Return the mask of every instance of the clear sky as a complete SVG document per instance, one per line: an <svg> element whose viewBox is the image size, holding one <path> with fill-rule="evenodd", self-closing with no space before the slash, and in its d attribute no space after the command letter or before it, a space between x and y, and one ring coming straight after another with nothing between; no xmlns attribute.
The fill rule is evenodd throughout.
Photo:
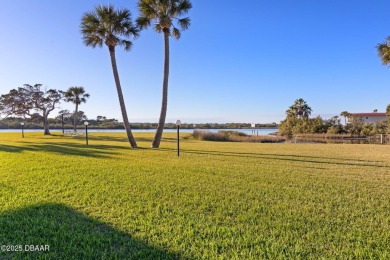
<svg viewBox="0 0 390 260"><path fill-rule="evenodd" d="M248 122L265 123L278 122L284 118L286 109L298 98L304 98L313 109L313 114L328 118L345 110L351 112L372 112L375 108L382 113L390 102L390 69L382 65L377 55L376 46L390 35L390 1L386 0L304 0L296 1L286 0L272 1L266 0L226 1L192 0L193 8L190 12L191 28L183 33L179 42L171 38L171 68L170 72L167 123L180 119L187 123L210 122ZM93 49L83 45L80 30L80 21L83 13L102 3L111 3L118 7L125 7L131 9L134 19L138 14L135 0L101 1L95 0L1 0L0 17L1 32L0 55L0 93L3 94L26 83L32 84L41 83L46 87L65 90L71 86L83 86L92 97L80 107L90 119L100 115L122 120L107 47ZM117 61L130 122L157 122L160 111L163 70L163 36L147 29L135 42L131 53L117 48ZM61 103L61 109L74 109L71 104ZM57 116L55 111L50 117Z"/></svg>

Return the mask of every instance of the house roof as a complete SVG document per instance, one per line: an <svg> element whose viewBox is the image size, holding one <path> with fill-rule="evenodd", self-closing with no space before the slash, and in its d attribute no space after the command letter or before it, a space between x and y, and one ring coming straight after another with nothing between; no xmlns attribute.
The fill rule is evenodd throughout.
<svg viewBox="0 0 390 260"><path fill-rule="evenodd" d="M382 112L372 112L370 113L352 113L349 115L356 117L365 117L369 116L373 117L378 116L382 116L380 117L386 116L386 113Z"/></svg>

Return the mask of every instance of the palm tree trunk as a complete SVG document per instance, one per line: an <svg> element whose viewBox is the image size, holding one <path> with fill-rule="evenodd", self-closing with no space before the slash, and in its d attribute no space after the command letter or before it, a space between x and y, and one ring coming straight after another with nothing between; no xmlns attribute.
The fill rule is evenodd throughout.
<svg viewBox="0 0 390 260"><path fill-rule="evenodd" d="M168 94L168 89L169 67L169 38L170 34L168 30L164 30L164 44L165 50L164 71L163 88L161 109L159 121L155 135L152 145L152 148L158 148L160 144L164 128L167 110Z"/></svg>
<svg viewBox="0 0 390 260"><path fill-rule="evenodd" d="M109 47L110 54L113 72L117 90L118 96L119 101L123 119L124 126L126 131L129 142L132 148L137 148L137 145L132 133L130 125L128 119L125 104L121 87L117 68L115 54L115 47Z"/></svg>
<svg viewBox="0 0 390 260"><path fill-rule="evenodd" d="M76 132L77 119L78 109L78 105L76 102L76 106L74 116L74 131Z"/></svg>

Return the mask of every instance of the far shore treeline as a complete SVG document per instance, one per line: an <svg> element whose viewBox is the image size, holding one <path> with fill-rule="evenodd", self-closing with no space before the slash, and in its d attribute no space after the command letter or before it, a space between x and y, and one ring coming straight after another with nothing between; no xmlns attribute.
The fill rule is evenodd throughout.
<svg viewBox="0 0 390 260"><path fill-rule="evenodd" d="M240 129L251 128L251 123L196 123L198 124L190 123L182 123L180 128L185 129ZM39 120L27 120L22 118L14 117L9 117L4 119L0 120L0 129L17 129L21 128L21 123L25 122L24 129L42 129L42 122ZM124 129L123 123L115 119L105 119L100 117L99 119L87 119L89 126L87 127L94 129ZM156 129L158 124L157 123L143 122L136 122L131 124L132 129ZM49 118L50 129L62 129L62 122L60 117L55 118ZM256 124L256 128L276 128L279 126L275 123L271 123L267 124ZM64 129L73 129L73 123L68 118L64 123ZM165 129L176 129L176 124L174 123L165 123ZM78 128L82 128L85 126L79 123Z"/></svg>

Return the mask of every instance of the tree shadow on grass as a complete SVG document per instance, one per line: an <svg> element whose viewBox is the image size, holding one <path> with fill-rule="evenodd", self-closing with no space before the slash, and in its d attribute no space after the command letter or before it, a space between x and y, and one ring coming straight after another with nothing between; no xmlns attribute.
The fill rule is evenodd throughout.
<svg viewBox="0 0 390 260"><path fill-rule="evenodd" d="M110 134L110 132L106 132L102 134L100 133L93 132L88 134L88 139L90 140L105 141L115 141L129 143L129 141L125 132L121 133L113 133L113 135ZM153 140L153 136L148 137L138 136L137 133L133 133L134 137L135 137L136 141L141 140L146 140L151 141ZM61 137L69 139L76 139L81 140L85 139L85 134L81 135L73 136L59 136Z"/></svg>
<svg viewBox="0 0 390 260"><path fill-rule="evenodd" d="M129 143L129 141L126 135L122 136L124 137L113 136L109 136L93 135L88 135L89 140L91 141L95 141L95 140L100 142L101 141L118 142ZM77 136L79 137L75 137L75 139L85 139L85 137L83 136Z"/></svg>
<svg viewBox="0 0 390 260"><path fill-rule="evenodd" d="M390 166L382 165L376 163L384 163L379 161L362 160L350 158L341 158L323 157L309 156L297 155L275 154L253 153L227 152L220 151L198 150L191 150L181 149L181 152L185 153L200 154L231 157L236 157L253 158L284 161L300 162L304 163L323 164L333 165L354 166L369 167L390 168ZM172 151L176 152L178 150L171 148L160 148L160 150L165 151Z"/></svg>
<svg viewBox="0 0 390 260"><path fill-rule="evenodd" d="M0 215L0 237L1 245L22 246L22 251L18 252L14 252L5 250L0 250L0 259L20 259L24 258L33 259L139 259L179 259L180 255L163 249L152 246L106 224L88 217L63 204L49 203L32 206L18 210L4 213ZM25 245L30 245L49 246L48 250L38 251L27 251Z"/></svg>
<svg viewBox="0 0 390 260"><path fill-rule="evenodd" d="M14 153L20 153L26 151L45 151L54 153L67 155L88 157L101 158L109 158L116 155L118 150L129 151L134 149L127 145L129 140L115 137L102 137L104 138L96 137L92 139L91 138L88 146L84 142L74 142L75 139L82 139L77 137L73 137L73 140L69 140L67 143L67 139L60 141L49 141L45 140L41 142L19 142L19 145L12 145L0 144L0 151ZM105 141L116 142L119 144L101 144ZM152 141L152 139L145 138L141 138L137 141ZM138 147L137 150L147 149L148 148ZM98 141L100 142L93 143L94 140Z"/></svg>
<svg viewBox="0 0 390 260"><path fill-rule="evenodd" d="M21 152L25 150L25 147L20 146L16 146L0 144L0 151L6 152L17 153Z"/></svg>
<svg viewBox="0 0 390 260"><path fill-rule="evenodd" d="M103 141L116 142L129 143L129 142L127 138L128 137L106 136L91 135L90 137L89 135L89 140L95 140L100 142ZM139 136L135 136L135 140L138 142L148 142L152 143L153 140L153 136L147 137ZM177 139L175 138L165 137L163 135L162 139L162 142L176 142ZM74 138L81 139L85 139L85 137L76 137Z"/></svg>
<svg viewBox="0 0 390 260"><path fill-rule="evenodd" d="M96 141L101 143L106 141L109 142L116 142L121 143L126 146L130 147L129 141L125 133L123 133L123 136L114 136L102 135L98 135L95 133L87 136L90 142L90 144L93 144L95 140ZM137 143L144 142L148 142L152 143L153 139L153 136L147 137L134 135L137 142ZM69 140L79 140L83 142L84 142L85 138L84 134L79 136L65 136L63 137ZM168 138L162 137L162 142L166 141L168 142L172 142L176 140L177 139L172 138Z"/></svg>
<svg viewBox="0 0 390 260"><path fill-rule="evenodd" d="M32 143L26 143L22 145L15 146L9 145L0 145L0 151L15 153L20 153L26 151L31 151L35 152L40 151L45 151L59 154L77 156L87 157L102 158L109 158L115 155L115 150L129 150L130 148L122 146L110 145L88 145L75 143L57 142L41 142L36 144Z"/></svg>

